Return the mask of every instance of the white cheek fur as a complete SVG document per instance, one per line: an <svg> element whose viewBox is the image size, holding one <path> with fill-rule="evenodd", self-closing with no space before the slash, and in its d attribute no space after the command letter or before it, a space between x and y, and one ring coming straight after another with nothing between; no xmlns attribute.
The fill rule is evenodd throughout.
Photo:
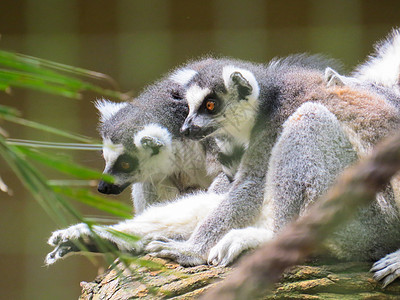
<svg viewBox="0 0 400 300"><path fill-rule="evenodd" d="M113 144L111 140L107 138L103 140L103 156L105 160L106 164L106 170L108 166L112 166L119 156L124 153L124 148L122 144Z"/></svg>
<svg viewBox="0 0 400 300"><path fill-rule="evenodd" d="M193 85L187 90L186 95L186 99L188 103L189 109L189 115L193 114L200 106L202 103L205 97L211 92L210 89L206 88L202 88L197 85Z"/></svg>

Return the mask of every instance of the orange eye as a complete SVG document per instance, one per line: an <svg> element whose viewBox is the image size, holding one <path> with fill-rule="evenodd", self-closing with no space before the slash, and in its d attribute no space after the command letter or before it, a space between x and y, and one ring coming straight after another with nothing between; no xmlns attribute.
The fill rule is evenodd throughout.
<svg viewBox="0 0 400 300"><path fill-rule="evenodd" d="M206 103L206 107L208 111L213 111L215 108L215 102L213 101L207 101Z"/></svg>

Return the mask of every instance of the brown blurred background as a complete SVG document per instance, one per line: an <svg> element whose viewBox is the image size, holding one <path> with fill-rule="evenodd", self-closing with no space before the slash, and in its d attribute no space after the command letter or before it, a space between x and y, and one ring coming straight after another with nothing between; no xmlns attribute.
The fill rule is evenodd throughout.
<svg viewBox="0 0 400 300"><path fill-rule="evenodd" d="M254 1L222 0L185 1L181 0L147 1L126 0L122 1L92 0L1 0L0 5L0 49L13 51L106 73L118 82L122 91L132 91L134 95L170 69L192 58L207 54L221 55L261 62L265 62L276 56L283 56L298 52L321 53L340 59L349 70L362 61L372 49L372 44L386 35L393 27L400 26L400 1L351 0L331 1L313 0ZM96 275L99 268L84 257L74 256L48 268L44 267L43 260L50 247L45 244L50 232L58 228L55 223L20 185L4 162L0 160L0 175L13 191L13 196L0 192L0 299L76 299L80 293L79 281L92 281ZM11 95L0 93L0 103L14 106L21 110L26 118L93 137L97 137L97 116L92 104L94 96L88 94L80 101L51 96L43 93L14 90ZM37 131L2 123L13 138L19 138L70 142ZM104 164L98 152L59 152L58 155L72 155L77 162L102 170ZM129 203L129 190L117 198ZM97 215L96 211L81 206L83 213ZM60 175L43 168L51 178L57 179ZM104 264L100 258L99 265Z"/></svg>

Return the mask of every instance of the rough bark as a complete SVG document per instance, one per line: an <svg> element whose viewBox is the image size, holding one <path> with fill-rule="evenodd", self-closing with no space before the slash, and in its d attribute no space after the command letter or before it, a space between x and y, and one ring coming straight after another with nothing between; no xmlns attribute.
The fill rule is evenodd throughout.
<svg viewBox="0 0 400 300"><path fill-rule="evenodd" d="M166 266L166 271L153 271L147 268L134 264L130 265L130 271L124 271L122 275L118 275L118 271L111 269L91 282L81 282L82 294L79 300L89 300L102 299L107 300L148 299L194 299L203 294L211 287L219 285L226 276L232 272L232 268L201 266L189 268L183 268L176 264L160 259L145 257L148 259L159 262ZM276 284L274 290L268 294L263 295L260 299L266 300L277 299L400 299L400 282L396 282L386 288L382 289L380 284L374 280L368 271L372 263L362 263L358 262L348 263L338 263L310 262L306 265L296 266L284 274L280 282Z"/></svg>
<svg viewBox="0 0 400 300"><path fill-rule="evenodd" d="M92 282L81 282L82 294L79 300L106 299L114 300L137 299L193 299L202 293L211 286L220 280L225 278L230 272L232 268L200 266L185 268L175 263L163 259L146 256L143 259L158 263L165 267L161 270L156 270L133 263L127 268L120 263L117 268L111 269L99 276Z"/></svg>

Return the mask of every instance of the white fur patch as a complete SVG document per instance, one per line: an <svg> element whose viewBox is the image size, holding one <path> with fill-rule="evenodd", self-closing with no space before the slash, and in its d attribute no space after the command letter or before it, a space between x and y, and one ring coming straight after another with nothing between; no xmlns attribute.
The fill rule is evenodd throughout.
<svg viewBox="0 0 400 300"><path fill-rule="evenodd" d="M171 80L181 85L185 85L189 83L192 78L197 74L197 71L195 71L191 69L180 69L173 73L170 77Z"/></svg>
<svg viewBox="0 0 400 300"><path fill-rule="evenodd" d="M165 176L174 172L175 162L172 144L172 137L169 131L165 128L157 124L149 124L142 130L137 133L134 137L134 142L138 150L138 158L141 163L142 176L146 180L150 180L150 178L157 178L160 176ZM157 139L163 144L158 153L159 154L153 155L152 151L144 147L143 146L141 141L145 136Z"/></svg>
<svg viewBox="0 0 400 300"><path fill-rule="evenodd" d="M95 107L99 110L100 114L100 121L104 123L105 122L113 116L121 109L127 105L127 103L117 103L104 99L99 100L95 101Z"/></svg>
<svg viewBox="0 0 400 300"><path fill-rule="evenodd" d="M105 160L106 164L106 169L114 164L114 163L120 155L124 152L124 148L122 144L113 144L111 140L107 138L103 140L103 156Z"/></svg>
<svg viewBox="0 0 400 300"><path fill-rule="evenodd" d="M251 94L246 97L247 101L240 101L228 106L225 112L225 116L221 119L219 121L224 124L223 130L228 134L234 137L236 141L246 146L248 145L258 107L258 98L260 90L258 83L253 73L247 70L228 65L223 68L223 77L224 83L228 91L233 89L232 88L235 83L232 80L231 75L236 72L239 72L248 82L252 88Z"/></svg>
<svg viewBox="0 0 400 300"><path fill-rule="evenodd" d="M186 94L186 98L188 103L189 109L189 115L196 111L199 108L203 101L206 96L211 92L210 89L206 88L202 88L197 85L193 85L187 90Z"/></svg>
<svg viewBox="0 0 400 300"><path fill-rule="evenodd" d="M134 142L137 148L141 148L142 146L141 141L143 137L147 136L156 138L163 142L163 144L167 147L171 147L172 141L172 137L169 131L165 128L157 124L150 124L148 125L147 125L140 131L134 136Z"/></svg>
<svg viewBox="0 0 400 300"><path fill-rule="evenodd" d="M400 68L400 30L394 30L387 40L387 41L377 47L376 52L373 56L370 56L367 62L357 68L355 75L358 79L365 81L371 81L387 87L394 88L398 91Z"/></svg>
<svg viewBox="0 0 400 300"><path fill-rule="evenodd" d="M212 211L216 208L225 196L224 194L219 194L207 192L199 192L199 193L187 195L165 204L151 206L144 210L141 214L130 220L125 221L111 227L122 232L142 236L150 235L172 237L179 235L185 238L189 238L191 234L199 223Z"/></svg>
<svg viewBox="0 0 400 300"><path fill-rule="evenodd" d="M232 229L210 250L208 258L208 263L211 265L218 265L225 266L229 264L235 260L242 252L249 249L253 249L258 247L262 244L266 242L271 240L274 234L272 230L262 228L250 227L239 229Z"/></svg>
<svg viewBox="0 0 400 300"><path fill-rule="evenodd" d="M248 70L239 68L232 65L228 65L223 68L222 74L225 86L228 90L232 87L233 83L231 79L231 75L236 72L238 72L248 81L252 88L252 93L246 98L250 101L254 101L257 100L259 95L260 89L257 81L253 73Z"/></svg>

